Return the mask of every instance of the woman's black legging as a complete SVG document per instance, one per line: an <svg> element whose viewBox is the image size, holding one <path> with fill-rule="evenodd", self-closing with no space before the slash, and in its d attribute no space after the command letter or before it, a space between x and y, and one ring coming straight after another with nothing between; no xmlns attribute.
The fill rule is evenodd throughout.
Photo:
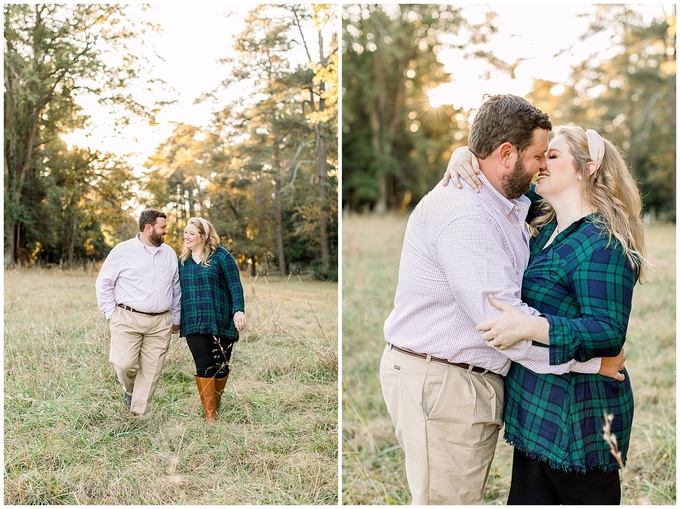
<svg viewBox="0 0 680 509"><path fill-rule="evenodd" d="M590 470L585 473L568 472L550 467L548 463L531 458L515 448L513 456L512 477L508 505L619 505L621 498L621 491L618 470L607 473L601 470Z"/></svg>
<svg viewBox="0 0 680 509"><path fill-rule="evenodd" d="M233 347L235 340L228 338L218 338L211 335L206 335L199 334L195 335L186 335L187 344L193 356L196 368L196 376L207 378L225 378L229 373L229 363L231 356Z"/></svg>

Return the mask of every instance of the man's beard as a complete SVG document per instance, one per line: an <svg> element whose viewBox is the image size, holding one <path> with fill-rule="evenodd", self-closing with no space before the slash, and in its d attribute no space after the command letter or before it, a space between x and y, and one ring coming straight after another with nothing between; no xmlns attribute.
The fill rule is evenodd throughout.
<svg viewBox="0 0 680 509"><path fill-rule="evenodd" d="M154 231L152 231L152 233L150 237L150 242L156 247L157 247L164 243L163 235L162 234L158 234Z"/></svg>
<svg viewBox="0 0 680 509"><path fill-rule="evenodd" d="M527 193L530 189L533 175L527 174L527 170L522 160L518 157L516 164L512 172L503 182L503 189L505 196L509 199L515 199Z"/></svg>

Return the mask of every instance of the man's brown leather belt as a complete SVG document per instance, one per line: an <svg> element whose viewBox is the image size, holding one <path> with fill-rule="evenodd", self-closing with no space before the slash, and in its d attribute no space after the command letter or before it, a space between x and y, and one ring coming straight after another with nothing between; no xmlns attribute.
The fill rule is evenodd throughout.
<svg viewBox="0 0 680 509"><path fill-rule="evenodd" d="M466 370L470 369L470 365L465 363L454 363L442 358L438 358L430 355L430 360L437 362L455 366ZM402 353L424 359L427 359L428 356L425 354L414 352L400 348L390 343L388 343L392 349L394 349ZM491 372L485 369L478 366L472 366L472 371L480 373Z"/></svg>
<svg viewBox="0 0 680 509"><path fill-rule="evenodd" d="M145 312L139 311L129 306L124 305L119 303L117 306L129 311L133 312L147 315L152 316L156 316L164 314L166 312L159 312L161 313L155 312Z"/></svg>

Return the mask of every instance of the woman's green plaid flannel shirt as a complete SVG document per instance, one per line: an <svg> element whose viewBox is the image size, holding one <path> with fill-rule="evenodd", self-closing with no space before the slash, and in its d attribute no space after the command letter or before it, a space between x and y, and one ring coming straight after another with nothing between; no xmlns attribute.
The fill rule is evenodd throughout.
<svg viewBox="0 0 680 509"><path fill-rule="evenodd" d="M546 249L541 249L557 227L555 222L545 225L531 243L531 258L524 276L522 293L523 301L541 312L550 323L550 364L560 364L572 359L583 361L596 357L616 356L624 345L631 307L633 288L638 278L637 270L626 257L617 241L609 236L593 220L594 216L586 216L560 233ZM614 414L612 430L616 436L624 461L629 447L633 412L633 395L628 372L623 382L595 374L568 373L564 375L537 374L514 362L506 378L505 407L505 439L531 457L548 462L552 467L583 472L592 469L612 471L619 467L602 435L604 414Z"/></svg>
<svg viewBox="0 0 680 509"><path fill-rule="evenodd" d="M231 255L225 248L218 246L217 250L210 257L208 266L204 267L196 263L190 256L183 265L179 261L179 272L182 296L181 301L181 308L180 329L183 336L190 334L210 334L214 336L238 340L239 334L234 323L233 316L238 311L244 311L244 299L243 290L237 266Z"/></svg>

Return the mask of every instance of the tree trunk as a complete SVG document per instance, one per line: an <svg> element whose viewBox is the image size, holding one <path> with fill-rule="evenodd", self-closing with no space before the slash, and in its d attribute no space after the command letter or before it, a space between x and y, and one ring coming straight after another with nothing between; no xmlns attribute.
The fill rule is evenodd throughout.
<svg viewBox="0 0 680 509"><path fill-rule="evenodd" d="M318 139L317 152L318 174L319 178L318 191L319 210L320 216L319 222L322 266L324 272L330 268L330 251L328 229L328 221L326 209L328 179L326 155L326 144L325 135L323 132L323 127L320 123L317 127Z"/></svg>
<svg viewBox="0 0 680 509"><path fill-rule="evenodd" d="M284 248L283 235L282 207L281 186L281 170L279 156L278 141L274 141L274 148L275 195L276 211L275 216L276 226L277 250L280 270L282 275L288 275L286 264Z"/></svg>
<svg viewBox="0 0 680 509"><path fill-rule="evenodd" d="M5 240L4 263L5 267L13 267L16 263L15 251L16 242L15 231L17 226L14 222L13 224L5 224Z"/></svg>
<svg viewBox="0 0 680 509"><path fill-rule="evenodd" d="M22 228L20 223L16 225L15 232L16 258L16 264L22 266L28 264L29 260L29 255L27 247L26 238L26 234L22 235Z"/></svg>
<svg viewBox="0 0 680 509"><path fill-rule="evenodd" d="M385 126L385 120L383 116L385 112L384 108L385 94L380 92L374 94L371 104L371 108L369 116L371 131L371 140L374 153L382 160L378 160L379 172L376 176L378 182L379 192L379 197L375 205L375 212L381 214L387 211L388 206L386 181L388 177L385 165L387 161L382 158L385 153L383 130ZM382 50L379 46L373 53L373 75L376 91L385 91L385 75L383 65Z"/></svg>
<svg viewBox="0 0 680 509"><path fill-rule="evenodd" d="M316 124L317 150L317 170L319 179L318 188L318 195L320 219L319 222L322 270L327 271L330 267L330 248L328 230L328 221L326 207L328 178L326 144L326 122L320 122ZM320 87L319 112L326 111L326 102L323 96L326 88L325 82L321 82ZM319 49L319 56L323 55L323 38L320 30L318 39Z"/></svg>
<svg viewBox="0 0 680 509"><path fill-rule="evenodd" d="M15 230L16 224L14 220L7 216L7 208L9 203L10 170L8 160L9 162L11 147L11 141L8 134L15 131L15 120L13 92L8 71L5 71L4 81L5 85L4 117L5 127L4 152L4 200L5 208L4 215L5 219L4 226L4 262L5 266L13 266L15 263Z"/></svg>
<svg viewBox="0 0 680 509"><path fill-rule="evenodd" d="M676 130L676 89L676 71L669 73L668 80L669 101L670 121L671 131L675 136ZM673 49L670 53L670 59L676 62L676 52L675 50L677 42L676 31L669 28L667 33L671 34L671 42L669 46ZM671 183L673 203L677 203L676 198L677 188L676 190L675 179ZM672 19L675 20L677 14L675 5L672 6ZM673 68L675 71L675 64Z"/></svg>
<svg viewBox="0 0 680 509"><path fill-rule="evenodd" d="M330 250L328 230L328 221L326 208L328 179L326 147L325 130L324 131L325 123L318 123L315 127L317 146L316 145L318 185L319 221L319 227L321 250L321 255L322 269L325 271L330 268ZM325 99L320 99L320 111L325 110Z"/></svg>
<svg viewBox="0 0 680 509"><path fill-rule="evenodd" d="M74 219L72 230L70 234L70 241L68 247L68 266L73 268L73 257L75 241L77 229L77 220Z"/></svg>
<svg viewBox="0 0 680 509"><path fill-rule="evenodd" d="M371 129L371 141L374 154L378 157L382 154L382 148L380 138L380 133L381 127L380 116L376 102L374 101L369 112L369 121ZM383 172L378 172L376 175L379 191L379 197L375 204L375 212L379 214L384 214L387 210L387 183L386 185L387 175Z"/></svg>
<svg viewBox="0 0 680 509"><path fill-rule="evenodd" d="M15 233L16 223L12 220L8 221L6 220L4 224L4 266L14 266L16 261L15 256ZM9 170L7 156L8 146L8 142L6 139L5 142L4 180L4 198L5 208L7 208L9 201ZM5 211L5 218L9 217Z"/></svg>

